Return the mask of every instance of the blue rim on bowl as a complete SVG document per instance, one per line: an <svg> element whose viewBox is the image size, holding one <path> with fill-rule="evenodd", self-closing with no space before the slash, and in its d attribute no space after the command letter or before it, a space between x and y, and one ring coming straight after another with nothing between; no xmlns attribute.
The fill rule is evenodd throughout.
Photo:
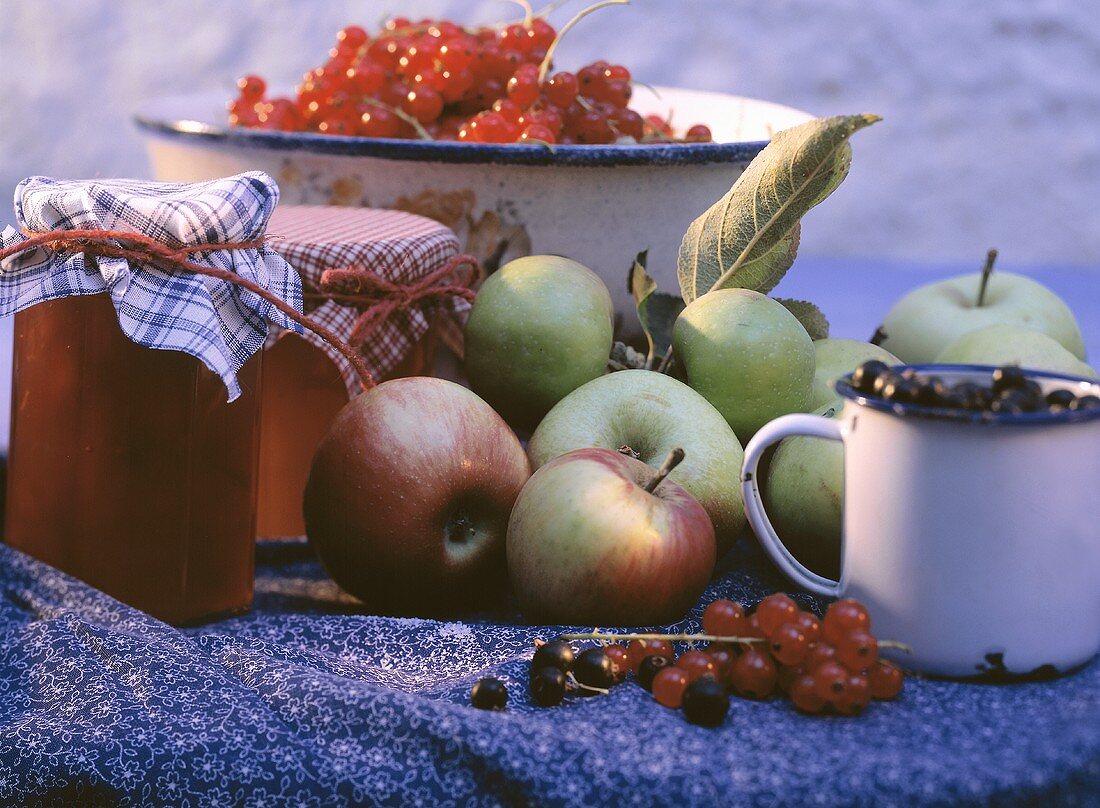
<svg viewBox="0 0 1100 808"><path fill-rule="evenodd" d="M461 164L507 164L541 166L669 166L723 163L747 163L767 145L768 140L756 138L731 142L657 144L567 145L472 144L453 141L435 141L326 135L309 132L286 132L230 127L214 109L224 109L224 98L217 104L212 96L204 94L158 99L147 104L134 115L134 121L141 130L153 136L208 145L280 151L306 151L313 154L372 157L382 159ZM812 118L808 114L776 104L714 93L687 91L696 97L715 97L715 110L720 110L722 100L739 103L745 108L755 107L774 110L790 125Z"/></svg>
<svg viewBox="0 0 1100 808"><path fill-rule="evenodd" d="M1100 408L1085 410L1065 410L1058 412L1043 411L1026 413L996 413L927 406L915 404L890 402L876 396L867 396L851 386L851 372L837 381L835 387L840 396L876 410L898 415L937 420L1003 425L1039 425L1084 422L1100 419ZM990 376L997 366L958 364L932 364L892 365L891 370L899 372L910 369L923 373L946 377L953 375L969 377L957 381L972 380L976 376ZM1051 382L1060 387L1075 385L1080 389L1079 395L1100 395L1100 380L1023 368L1028 379Z"/></svg>

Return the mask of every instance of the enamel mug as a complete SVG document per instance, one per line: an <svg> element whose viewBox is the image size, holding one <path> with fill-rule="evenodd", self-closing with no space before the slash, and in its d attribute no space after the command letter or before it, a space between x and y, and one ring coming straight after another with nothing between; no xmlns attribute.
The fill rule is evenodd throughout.
<svg viewBox="0 0 1100 808"><path fill-rule="evenodd" d="M875 636L905 642L912 652L891 655L905 667L946 677L1053 675L1083 665L1100 650L1100 409L1014 414L965 411L892 403L854 391L847 376L836 383L844 406L837 419L805 414L784 415L763 427L746 446L741 488L749 521L765 551L791 581L818 595L855 598L868 607ZM845 446L840 581L827 579L806 568L786 548L764 512L756 470L767 447L794 434L839 441ZM967 381L989 384L992 367L957 365L914 366L915 371L941 377L949 385ZM1060 387L1081 395L1100 395L1098 382L1044 372L1026 371L1047 393Z"/></svg>

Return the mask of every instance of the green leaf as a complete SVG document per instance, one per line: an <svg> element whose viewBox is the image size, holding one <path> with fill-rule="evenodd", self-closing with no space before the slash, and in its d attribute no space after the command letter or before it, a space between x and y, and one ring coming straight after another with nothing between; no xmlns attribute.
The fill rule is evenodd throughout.
<svg viewBox="0 0 1100 808"><path fill-rule="evenodd" d="M745 262L738 271L736 283L730 285L740 288L746 288L766 294L774 288L794 262L800 240L801 223L796 223L792 229L776 243L772 249L754 259Z"/></svg>
<svg viewBox="0 0 1100 808"><path fill-rule="evenodd" d="M792 263L799 239L796 227L804 214L827 197L846 176L852 156L848 138L857 131L881 119L877 116L867 114L822 118L779 132L742 173L728 193L689 226L680 247L677 272L684 301L690 302L715 288L747 288L764 293L774 287Z"/></svg>
<svg viewBox="0 0 1100 808"><path fill-rule="evenodd" d="M796 317L806 330L812 340L824 339L829 337L829 322L818 306L811 302L799 300L780 298L774 299L786 308Z"/></svg>
<svg viewBox="0 0 1100 808"><path fill-rule="evenodd" d="M671 344L672 329L676 319L685 306L684 301L679 297L658 291L656 281L648 274L646 264L648 251L643 251L638 254L630 270L629 285L636 304L639 320L648 342L648 351L646 359L646 368L650 369L665 355Z"/></svg>

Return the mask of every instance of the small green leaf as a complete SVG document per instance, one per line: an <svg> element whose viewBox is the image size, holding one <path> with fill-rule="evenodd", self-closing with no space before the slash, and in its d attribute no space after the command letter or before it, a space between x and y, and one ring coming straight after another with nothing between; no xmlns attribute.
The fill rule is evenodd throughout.
<svg viewBox="0 0 1100 808"><path fill-rule="evenodd" d="M658 291L656 283L646 270L647 251L642 251L636 258L630 270L629 285L636 304L640 323L647 339L648 349L645 368L652 369L655 363L663 357L671 344L672 329L676 319L685 306L684 301L679 297Z"/></svg>
<svg viewBox="0 0 1100 808"><path fill-rule="evenodd" d="M748 166L727 194L688 227L679 251L678 274L683 300L690 302L715 288L747 288L764 292L771 290L791 265L799 241L796 226L806 212L826 198L846 176L851 161L850 135L880 119L867 114L816 119L778 133Z"/></svg>
<svg viewBox="0 0 1100 808"><path fill-rule="evenodd" d="M811 302L799 300L780 298L774 298L796 317L806 330L812 340L825 339L829 337L829 322L818 306Z"/></svg>

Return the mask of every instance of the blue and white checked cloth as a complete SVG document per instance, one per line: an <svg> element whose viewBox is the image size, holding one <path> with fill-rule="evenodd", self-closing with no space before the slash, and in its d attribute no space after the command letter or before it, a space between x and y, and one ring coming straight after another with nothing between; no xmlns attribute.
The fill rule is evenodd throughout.
<svg viewBox="0 0 1100 808"><path fill-rule="evenodd" d="M120 258L100 257L88 262L82 253L55 252L42 248L13 256L0 264L0 316L6 316L38 303L68 296L108 292L113 300L123 334L148 348L181 351L195 356L224 381L231 401L241 395L236 372L264 343L269 323L301 333L301 328L264 299L236 285L205 276L171 272ZM98 229L140 233L172 246L248 241L262 236L280 195L276 182L263 172L249 172L235 176L196 184L172 184L133 180L77 181L38 177L25 178L16 188L14 205L19 226L33 232ZM207 251L191 260L229 270L266 288L300 312L303 306L299 273L276 252L266 246L258 249ZM25 240L25 236L10 226L0 236L4 248Z"/></svg>

